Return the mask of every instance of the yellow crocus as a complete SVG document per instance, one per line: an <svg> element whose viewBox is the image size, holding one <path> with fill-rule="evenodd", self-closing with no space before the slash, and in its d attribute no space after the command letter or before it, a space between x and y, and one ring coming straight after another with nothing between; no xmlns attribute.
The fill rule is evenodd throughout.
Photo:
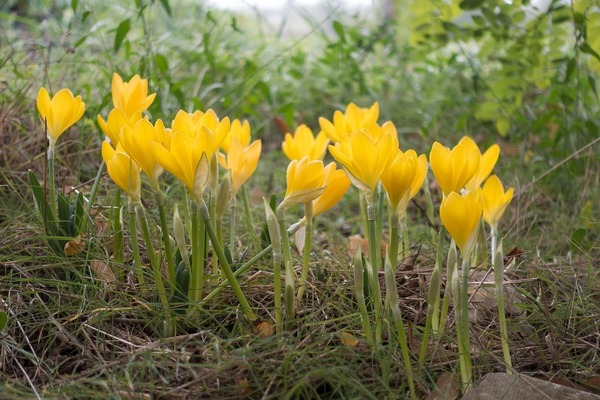
<svg viewBox="0 0 600 400"><path fill-rule="evenodd" d="M323 213L335 206L341 199L347 191L351 183L346 174L342 169L338 169L334 161L325 166L324 175L325 175L323 183L325 187L324 191L313 202L313 217Z"/></svg>
<svg viewBox="0 0 600 400"><path fill-rule="evenodd" d="M166 170L172 174L185 185L191 195L198 200L202 199L203 191L208 181L209 175L209 163L214 154L214 133L204 126L199 133L194 137L190 137L185 134L178 132L173 132L170 141L170 145L168 149L161 143L153 142L152 145L153 152L157 162Z"/></svg>
<svg viewBox="0 0 600 400"><path fill-rule="evenodd" d="M223 152L227 154L229 152L229 148L233 138L237 138L242 147L245 148L250 144L251 136L251 128L249 122L245 119L242 123L239 119L235 119L231 121L230 130L228 134L221 145Z"/></svg>
<svg viewBox="0 0 600 400"><path fill-rule="evenodd" d="M165 129L162 120L158 119L155 125L145 119L141 119L132 127L126 124L122 130L120 143L125 152L133 158L149 179L153 187L157 189L158 179L163 170L162 166L156 161L152 147L152 142L163 143Z"/></svg>
<svg viewBox="0 0 600 400"><path fill-rule="evenodd" d="M443 198L440 208L440 218L443 225L450 234L458 246L464 258L468 259L477 237L478 229L481 220L483 209L483 203L479 194L474 192L468 192L462 195L452 191L449 195Z"/></svg>
<svg viewBox="0 0 600 400"><path fill-rule="evenodd" d="M312 130L303 124L298 127L293 134L287 133L282 144L282 149L287 158L291 160L304 158L305 156L312 160L322 160L324 157L330 140L322 130L316 137L313 134Z"/></svg>
<svg viewBox="0 0 600 400"><path fill-rule="evenodd" d="M47 134L50 149L54 149L57 140L67 129L78 121L82 116L85 110L85 104L79 95L75 97L69 89L64 88L60 90L51 98L47 90L43 87L39 89L37 97L37 108L42 120L46 120Z"/></svg>
<svg viewBox="0 0 600 400"><path fill-rule="evenodd" d="M478 171L468 183L464 186L468 191L476 191L491 173L499 157L500 148L496 143L487 149L481 156ZM479 148L473 139L467 136L465 136L458 142L466 145L469 152L480 151Z"/></svg>
<svg viewBox="0 0 600 400"><path fill-rule="evenodd" d="M102 146L102 158L106 164L109 175L116 184L123 190L124 190L134 203L139 203L141 198L141 184L139 168L138 166L123 149L119 143L115 150L107 141L103 141Z"/></svg>
<svg viewBox="0 0 600 400"><path fill-rule="evenodd" d="M278 207L278 209L284 210L296 204L304 204L312 201L322 194L325 188L324 186L325 172L324 166L322 160L311 160L306 157L299 160L293 160L289 163L286 173L287 188L285 198Z"/></svg>
<svg viewBox="0 0 600 400"><path fill-rule="evenodd" d="M376 122L379 116L379 106L376 101L370 108L361 108L351 102L344 113L338 110L334 112L333 123L325 118L319 117L319 123L321 128L330 139L335 142L340 142L345 140L354 133L370 126Z"/></svg>
<svg viewBox="0 0 600 400"><path fill-rule="evenodd" d="M231 126L230 118L226 117L220 120L214 111L210 109L205 112L197 111L193 113L188 113L182 110L177 113L171 127L171 133L167 135L171 136L175 131L191 138L199 136L209 140L203 143L209 156L215 153L225 140L230 130ZM169 136L165 141L170 146L170 138ZM210 137L205 135L205 130L211 133Z"/></svg>
<svg viewBox="0 0 600 400"><path fill-rule="evenodd" d="M495 175L491 175L485 182L481 191L481 195L483 200L483 218L494 230L496 229L499 221L513 197L514 189L510 187L505 193L503 185L499 178Z"/></svg>
<svg viewBox="0 0 600 400"><path fill-rule="evenodd" d="M366 192L367 196L372 195L377 184L383 172L395 155L397 150L394 146L397 142L392 135L386 134L377 142L372 139L369 135L362 131L359 131L349 136L347 140L335 144L328 147L331 154L344 168L351 182L359 189Z"/></svg>
<svg viewBox="0 0 600 400"><path fill-rule="evenodd" d="M122 110L115 108L109 113L106 121L99 115L97 115L97 121L101 129L113 145L115 145L119 142L121 130L125 125L134 126L142 117L140 112L135 112L128 118Z"/></svg>
<svg viewBox="0 0 600 400"><path fill-rule="evenodd" d="M381 181L386 191L389 203L392 210L399 214L403 214L407 206L410 199L414 197L423 184L427 171L427 160L425 155L418 156L414 150L409 150L405 152L398 150L395 156L381 176Z"/></svg>
<svg viewBox="0 0 600 400"><path fill-rule="evenodd" d="M152 103L156 97L156 93L148 95L148 79L143 79L137 74L131 78L129 82L124 82L120 75L115 72L113 75L112 84L112 98L114 107L120 109L129 120L135 113L143 113Z"/></svg>
<svg viewBox="0 0 600 400"><path fill-rule="evenodd" d="M231 171L231 192L233 197L235 197L239 189L251 176L255 171L258 165L262 147L262 140L257 140L248 146L244 148L236 136L231 141L227 155L219 153L219 162L223 168Z"/></svg>
<svg viewBox="0 0 600 400"><path fill-rule="evenodd" d="M478 148L471 149L463 143L459 143L451 150L436 141L433 145L430 154L430 160L431 168L437 181L443 192L443 196L447 196L452 192L459 192L473 177L478 172L480 163L480 153Z"/></svg>

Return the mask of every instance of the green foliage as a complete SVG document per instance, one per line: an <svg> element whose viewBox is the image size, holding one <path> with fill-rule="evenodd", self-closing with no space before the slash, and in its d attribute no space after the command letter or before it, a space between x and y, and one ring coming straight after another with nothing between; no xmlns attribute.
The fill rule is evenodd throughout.
<svg viewBox="0 0 600 400"><path fill-rule="evenodd" d="M84 217L83 194L80 192L71 203L62 193L58 192L58 221L50 205L54 203L47 200L44 189L39 182L33 171L30 170L28 176L35 203L46 234L45 238L50 248L58 255L65 255L65 246L69 240L74 238L80 234L80 229Z"/></svg>
<svg viewBox="0 0 600 400"><path fill-rule="evenodd" d="M8 316L6 312L2 311L0 311L0 332L4 330L8 322Z"/></svg>

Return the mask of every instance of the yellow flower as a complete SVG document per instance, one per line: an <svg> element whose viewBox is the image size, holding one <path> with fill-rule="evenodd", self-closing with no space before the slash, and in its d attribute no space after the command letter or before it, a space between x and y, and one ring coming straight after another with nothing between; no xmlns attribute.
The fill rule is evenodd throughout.
<svg viewBox="0 0 600 400"><path fill-rule="evenodd" d="M465 186L466 189L470 191L476 191L491 173L498 159L500 150L499 145L495 144L487 149L485 153L481 155L478 172L473 177ZM477 144L469 137L465 136L458 142L467 145L467 152L479 151Z"/></svg>
<svg viewBox="0 0 600 400"><path fill-rule="evenodd" d="M127 154L118 143L115 151L107 141L103 141L102 146L102 155L103 159L106 164L108 173L115 183L123 190L124 190L134 203L140 202L141 194L141 184L139 168L135 162Z"/></svg>
<svg viewBox="0 0 600 400"><path fill-rule="evenodd" d="M121 109L114 108L109 114L106 121L99 115L97 115L97 121L101 129L113 145L115 145L119 142L120 138L121 129L126 125L133 127L142 117L140 112L135 112L129 119Z"/></svg>
<svg viewBox="0 0 600 400"><path fill-rule="evenodd" d="M226 155L229 151L229 148L233 138L237 138L242 147L246 147L250 144L251 134L251 130L249 122L245 119L242 123L239 119L234 119L231 123L230 131L226 137L221 145L221 148Z"/></svg>
<svg viewBox="0 0 600 400"><path fill-rule="evenodd" d="M442 146L439 142L435 142L432 147L430 154L430 163L435 177L443 192L443 196L447 196L452 192L459 192L473 177L478 171L480 163L480 153L478 148L471 149L463 143L458 143L451 151L449 148Z"/></svg>
<svg viewBox="0 0 600 400"><path fill-rule="evenodd" d="M135 162L139 165L149 179L154 189L158 182L158 178L163 170L162 166L156 160L152 147L152 142L163 143L165 130L163 122L159 119L155 125L145 119L141 119L133 126L125 125L122 130L120 143L125 152L132 157Z"/></svg>
<svg viewBox="0 0 600 400"><path fill-rule="evenodd" d="M340 142L345 140L351 135L360 130L375 124L379 116L379 106L376 101L370 108L361 108L352 103L348 104L345 114L338 110L334 112L333 123L323 117L319 118L319 123L321 128L330 139L335 142Z"/></svg>
<svg viewBox="0 0 600 400"><path fill-rule="evenodd" d="M193 113L188 113L182 110L178 112L172 124L171 131L165 139L165 146L168 148L171 136L176 132L192 138L200 135L207 139L210 137L204 135L204 133L207 130L211 133L210 140L205 143L207 151L208 158L214 154L222 144L230 131L231 123L227 116L220 121L216 114L213 110L210 109L205 112L197 111Z"/></svg>
<svg viewBox="0 0 600 400"><path fill-rule="evenodd" d="M343 170L337 168L336 163L332 162L325 166L324 175L325 173L323 184L326 186L324 191L313 202L313 217L326 212L338 203L347 191L351 183Z"/></svg>
<svg viewBox="0 0 600 400"><path fill-rule="evenodd" d="M190 194L198 200L202 198L203 191L208 181L209 175L209 164L214 154L215 149L214 138L214 133L204 126L195 137L190 137L177 131L172 132L170 143L170 147L167 149L164 144L153 142L152 145L154 156L159 164L166 170L172 174L186 186Z"/></svg>
<svg viewBox="0 0 600 400"><path fill-rule="evenodd" d="M129 120L135 113L142 113L151 105L155 98L156 92L148 96L148 83L147 79L143 79L138 75L133 76L129 82L124 82L122 78L116 73L114 72L112 82L112 98L114 107L120 109Z"/></svg>
<svg viewBox="0 0 600 400"><path fill-rule="evenodd" d="M464 258L468 257L476 241L478 230L478 226L481 220L483 208L482 200L478 193L468 192L464 195L461 195L456 192L451 192L449 195L443 198L440 208L440 218L444 226L459 247Z"/></svg>
<svg viewBox="0 0 600 400"><path fill-rule="evenodd" d="M427 160L425 155L418 156L414 150L409 150L405 152L398 150L395 156L381 176L381 181L386 191L391 209L395 210L398 214L403 214L407 206L410 199L415 196L423 184L427 171Z"/></svg>
<svg viewBox="0 0 600 400"><path fill-rule="evenodd" d="M365 192L372 195L377 184L383 172L395 155L398 147L394 147L397 142L391 135L387 134L382 137L378 142L374 141L369 135L362 131L358 131L343 142L339 142L334 145L329 145L329 150L332 155L344 168L350 180L356 187Z"/></svg>
<svg viewBox="0 0 600 400"><path fill-rule="evenodd" d="M322 160L324 157L330 140L327 137L322 130L315 138L310 128L303 124L298 127L293 135L289 133L286 134L284 141L282 144L282 149L287 158L291 160L304 158L305 156L312 160Z"/></svg>
<svg viewBox="0 0 600 400"><path fill-rule="evenodd" d="M49 147L53 149L57 140L67 129L78 121L82 116L85 110L85 104L82 100L81 96L74 97L71 91L65 88L58 91L52 99L51 99L47 90L43 87L38 91L37 102L37 107L42 120L46 119L47 133L49 141Z"/></svg>
<svg viewBox="0 0 600 400"><path fill-rule="evenodd" d="M483 202L483 218L493 229L497 228L497 224L505 211L513 196L514 189L510 188L505 192L501 180L495 175L493 175L487 179L481 191Z"/></svg>
<svg viewBox="0 0 600 400"><path fill-rule="evenodd" d="M325 172L322 160L309 160L307 156L299 160L293 160L289 163L286 174L287 188L285 198L277 209L285 209L297 204L304 204L312 201L322 194L325 188L324 186Z"/></svg>
<svg viewBox="0 0 600 400"><path fill-rule="evenodd" d="M256 170L260 156L262 147L261 140L257 140L248 146L244 148L237 137L234 137L229 146L229 151L226 156L223 154L219 154L219 162L222 167L231 171L231 188L232 196L235 197L239 189L251 176Z"/></svg>

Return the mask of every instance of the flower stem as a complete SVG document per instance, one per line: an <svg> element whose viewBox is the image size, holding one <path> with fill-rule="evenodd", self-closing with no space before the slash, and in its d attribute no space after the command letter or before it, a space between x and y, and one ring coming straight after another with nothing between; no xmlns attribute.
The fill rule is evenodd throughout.
<svg viewBox="0 0 600 400"><path fill-rule="evenodd" d="M198 203L200 213L205 225L206 231L212 243L214 251L219 259L221 267L227 279L247 318L252 321L256 320L257 318L244 295L224 253L220 242L219 242L211 222L209 210L205 202L202 200Z"/></svg>
<svg viewBox="0 0 600 400"><path fill-rule="evenodd" d="M305 218L306 222L305 227L305 236L303 252L303 262L300 283L297 295L297 299L300 300L302 299L305 289L308 275L312 246L313 224L313 206L312 201L304 204L305 210Z"/></svg>
<svg viewBox="0 0 600 400"><path fill-rule="evenodd" d="M370 257L371 269L369 274L370 276L371 291L373 296L374 311L375 317L375 344L377 345L381 343L382 333L382 320L381 309L382 307L381 292L378 275L379 267L378 252L377 248L380 245L376 241L377 236L375 231L376 219L376 214L375 205L367 199L368 234L369 251Z"/></svg>
<svg viewBox="0 0 600 400"><path fill-rule="evenodd" d="M139 244L137 234L138 234L137 229L136 213L135 209L136 205L130 198L128 206L128 215L129 227L131 239L132 248L134 257L134 271L135 273L142 292L146 290L145 285L145 281L141 259L139 248Z"/></svg>
<svg viewBox="0 0 600 400"><path fill-rule="evenodd" d="M253 257L245 263L234 272L234 276L236 278L244 273L249 269L259 260L265 256L272 251L272 245L270 244L263 249ZM203 298L201 303L207 302L211 300L215 297L227 286L228 281L222 282L207 295ZM293 234L303 225L299 224L294 224L287 232L288 236Z"/></svg>
<svg viewBox="0 0 600 400"><path fill-rule="evenodd" d="M164 257L166 258L169 277L170 289L174 293L176 288L175 269L171 240L169 233L169 228L167 222L165 202L164 196L157 184L154 190L155 199L158 207L163 241L164 245L165 253Z"/></svg>
<svg viewBox="0 0 600 400"><path fill-rule="evenodd" d="M461 378L463 393L470 388L471 382L471 377L470 373L471 369L470 350L467 343L468 338L464 338L464 328L463 330L464 320L463 309L461 305L461 288L458 275L458 268L455 268L452 273L451 284L451 289L453 298L455 314L457 343L458 347L459 366Z"/></svg>
<svg viewBox="0 0 600 400"><path fill-rule="evenodd" d="M112 229L114 233L113 238L113 258L117 265L117 279L120 283L124 281L124 272L123 268L124 252L124 235L122 223L122 215L121 192L119 188L115 193L114 203L112 209Z"/></svg>
<svg viewBox="0 0 600 400"><path fill-rule="evenodd" d="M385 274L386 292L389 299L388 303L391 309L397 332L397 338L400 346L407 375L411 399L416 400L417 398L415 390L413 373L411 364L406 332L404 327L403 320L398 303L399 302L395 277L395 269L388 258L385 267Z"/></svg>
<svg viewBox="0 0 600 400"><path fill-rule="evenodd" d="M245 185L242 185L241 189L244 212L243 220L246 225L246 229L250 236L252 242L255 248L259 248L260 242L254 228L254 224L251 211L248 194Z"/></svg>
<svg viewBox="0 0 600 400"><path fill-rule="evenodd" d="M284 294L286 314L285 319L288 326L295 317L295 305L294 274L289 239L288 235L283 234L282 237L282 245L283 259L286 273L285 282L285 290ZM277 209L277 217L279 224L280 232L286 232L284 211L281 209Z"/></svg>
<svg viewBox="0 0 600 400"><path fill-rule="evenodd" d="M231 197L230 214L230 220L229 243L229 250L231 257L235 260L235 256L236 224L236 201L235 197Z"/></svg>
<svg viewBox="0 0 600 400"><path fill-rule="evenodd" d="M510 375L512 372L512 363L508 339L508 334L506 322L504 299L503 280L503 274L504 270L502 245L496 245L497 239L497 234L496 227L492 225L492 243L493 265L495 281L496 296L498 309L498 315L500 328L501 340L504 361L506 365L506 372Z"/></svg>
<svg viewBox="0 0 600 400"><path fill-rule="evenodd" d="M358 304L364 331L368 343L371 350L374 350L375 344L373 341L373 337L369 321L364 292L364 266L362 260L362 252L360 246L357 249L353 259L353 263L355 287L355 296Z"/></svg>
<svg viewBox="0 0 600 400"><path fill-rule="evenodd" d="M152 269L160 300L164 310L170 313L170 308L163 282L160 265L156 257L148 224L144 208L140 202L135 205L135 210L141 227L148 252Z"/></svg>
<svg viewBox="0 0 600 400"><path fill-rule="evenodd" d="M199 287L202 286L204 271L204 239L200 232L201 228L198 213L198 205L195 201L191 201L191 229L192 265L190 282L190 286L188 290L188 297L193 303L201 296L197 296L197 292L199 291Z"/></svg>
<svg viewBox="0 0 600 400"><path fill-rule="evenodd" d="M470 265L468 255L463 255L462 268L462 287L460 291L459 305L460 313L460 318L461 324L457 328L457 337L460 355L463 359L463 366L461 366L461 375L463 374L462 369L464 368L463 390L466 391L471 388L472 372L471 350L469 332L468 305L468 300L469 296L468 291L468 285L470 274ZM459 338L458 335L459 331L461 333Z"/></svg>

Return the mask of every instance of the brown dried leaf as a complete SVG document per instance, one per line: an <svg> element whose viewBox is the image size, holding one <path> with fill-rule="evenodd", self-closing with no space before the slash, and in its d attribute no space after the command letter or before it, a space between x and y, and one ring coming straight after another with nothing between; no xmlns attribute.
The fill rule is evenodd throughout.
<svg viewBox="0 0 600 400"><path fill-rule="evenodd" d="M86 245L85 241L81 238L81 235L78 235L76 238L69 241L65 244L64 249L65 255L70 256L76 255L82 253L85 249Z"/></svg>
<svg viewBox="0 0 600 400"><path fill-rule="evenodd" d="M459 380L457 375L448 372L444 372L438 379L436 383L436 386L426 399L431 400L455 400L459 398L460 392L460 385Z"/></svg>
<svg viewBox="0 0 600 400"><path fill-rule="evenodd" d="M341 337L340 339L342 344L348 347L354 347L358 346L359 342L359 340L351 334L345 331L341 331Z"/></svg>
<svg viewBox="0 0 600 400"><path fill-rule="evenodd" d="M97 279L106 283L112 283L116 281L116 278L113 272L110 268L107 263L97 260L92 260L90 264L90 268L94 271Z"/></svg>
<svg viewBox="0 0 600 400"><path fill-rule="evenodd" d="M348 239L349 243L348 250L348 254L353 258L359 246L363 255L368 255L369 247L368 240L360 235L356 234L349 237Z"/></svg>
<svg viewBox="0 0 600 400"><path fill-rule="evenodd" d="M262 339L267 338L273 335L275 331L273 324L270 323L266 321L263 321L258 323L258 324L254 326L254 331L257 336Z"/></svg>

